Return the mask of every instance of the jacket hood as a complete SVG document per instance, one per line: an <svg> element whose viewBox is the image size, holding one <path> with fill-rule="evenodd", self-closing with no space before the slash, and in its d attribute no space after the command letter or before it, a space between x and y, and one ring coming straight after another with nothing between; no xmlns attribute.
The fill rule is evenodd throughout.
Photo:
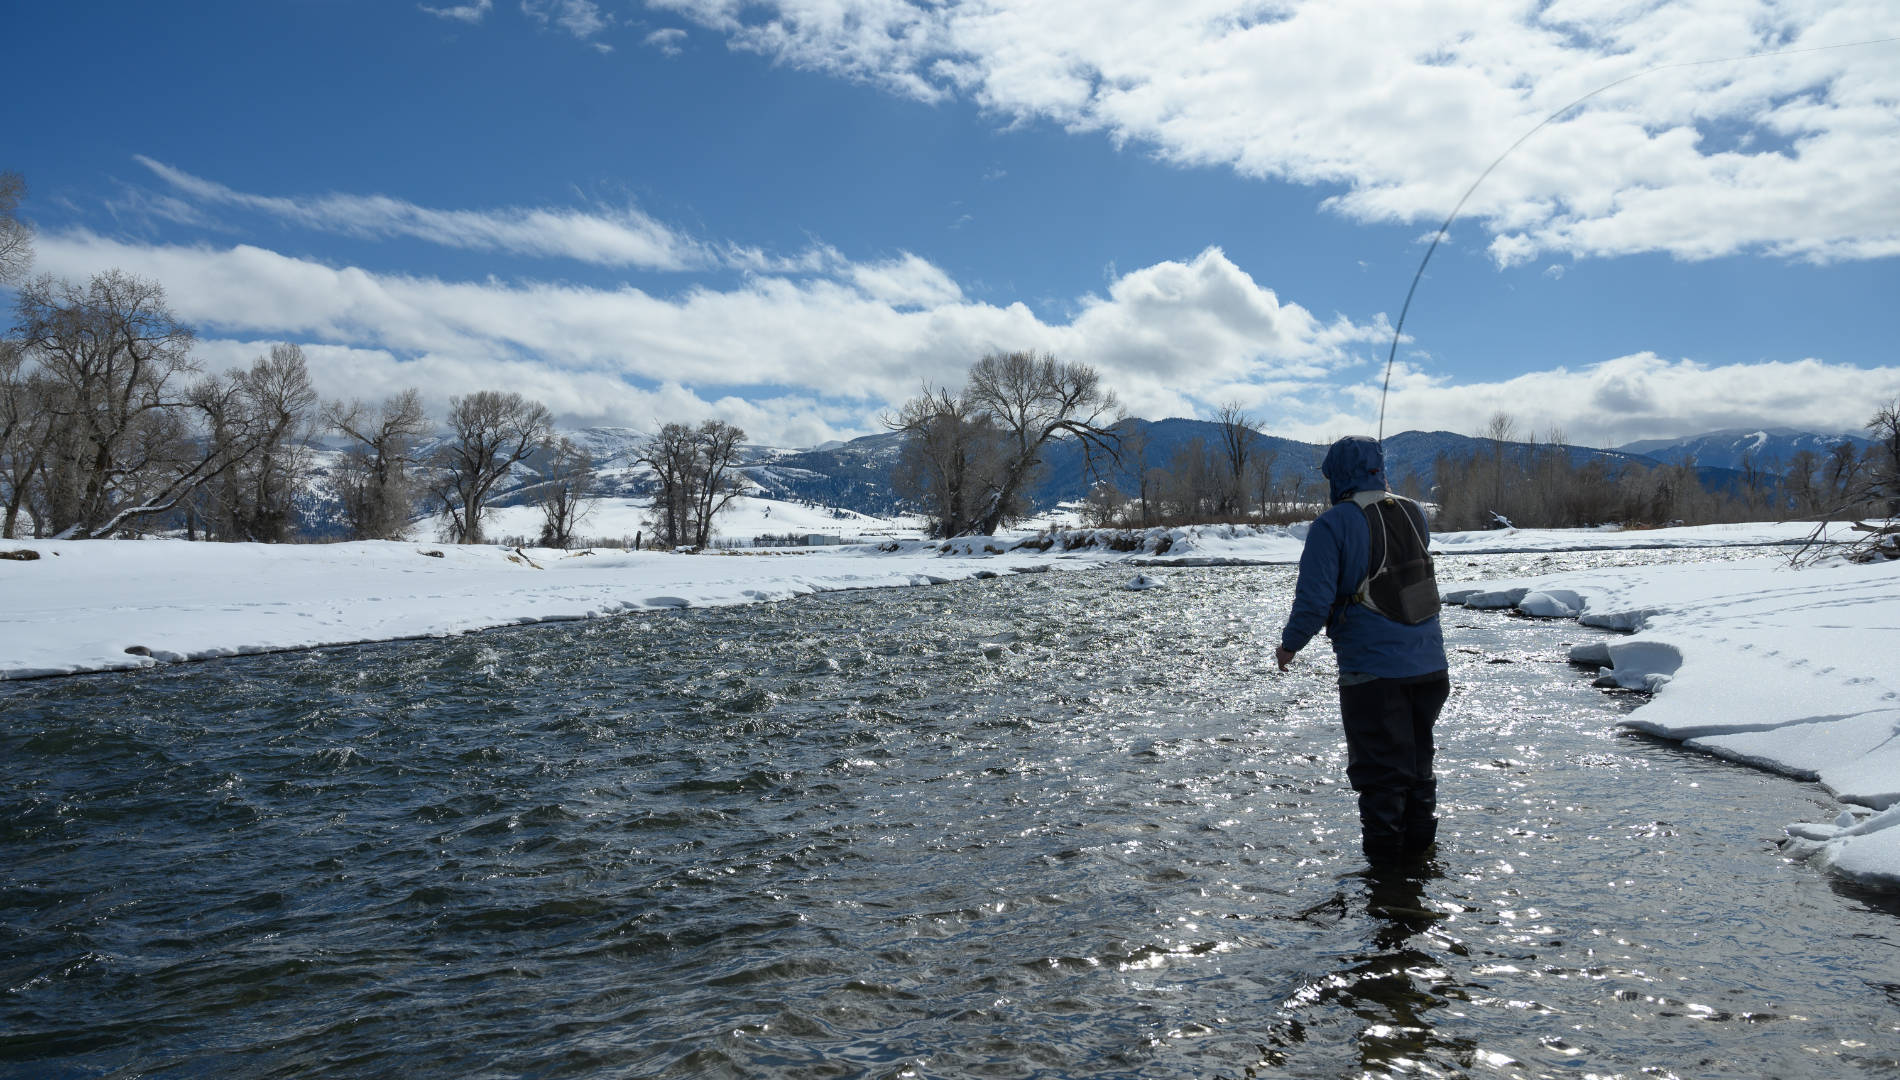
<svg viewBox="0 0 1900 1080"><path fill-rule="evenodd" d="M1355 491L1385 490L1383 452L1378 442L1366 436L1348 436L1337 441L1329 449L1321 465L1322 474L1330 481L1332 503L1337 503L1349 498Z"/></svg>

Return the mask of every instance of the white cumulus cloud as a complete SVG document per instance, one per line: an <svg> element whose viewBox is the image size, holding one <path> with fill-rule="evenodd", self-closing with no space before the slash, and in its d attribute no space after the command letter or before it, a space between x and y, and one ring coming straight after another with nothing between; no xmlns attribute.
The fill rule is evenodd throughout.
<svg viewBox="0 0 1900 1080"><path fill-rule="evenodd" d="M1499 153L1563 106L1602 89L1531 138L1491 174L1465 208L1494 234L1493 256L1506 265L1553 253L1603 257L1657 251L1692 260L1746 252L1823 262L1900 255L1900 97L1900 7L1884 0L1816 4L1753 0L1631 6L1584 0L1501 4L1485 0L824 0L648 0L725 36L733 47L931 102L961 96L1012 119L1042 119L1138 145L1179 164L1228 166L1248 176L1346 187L1324 205L1356 220L1438 223Z"/></svg>
<svg viewBox="0 0 1900 1080"><path fill-rule="evenodd" d="M746 411L766 440L793 443L822 426L827 439L875 430L875 416L928 384L957 386L973 360L996 350L1036 349L1097 366L1137 414L1185 414L1237 394L1265 400L1290 386L1317 388L1384 328L1324 321L1257 284L1218 250L1136 271L1113 282L1106 296L1083 298L1079 314L1067 324L1045 322L1020 303L1001 306L974 301L941 269L912 254L866 263L839 262L825 275L791 277L756 274L729 288L696 287L669 298L630 287L598 288L533 281L455 281L331 266L246 244L224 248L151 244L68 230L41 238L39 268L74 279L112 265L163 282L173 308L209 341L292 340L349 362L324 389L332 395L417 383L440 398L498 384L535 394L571 420L639 425L658 387L684 387L700 405Z"/></svg>
<svg viewBox="0 0 1900 1080"><path fill-rule="evenodd" d="M760 442L801 446L875 431L878 415L927 385L956 387L972 361L992 351L1034 350L1095 366L1135 416L1207 416L1220 404L1237 401L1276 434L1318 441L1374 430L1389 324L1320 316L1258 282L1217 248L1113 275L1103 294L1079 297L1067 322L1044 320L1023 304L974 301L943 269L912 253L857 263L826 247L805 272L749 274L730 287L697 286L669 298L628 286L602 288L534 280L452 280L333 266L255 246L164 245L68 229L39 236L37 269L76 280L113 266L162 282L175 312L201 332L200 354L213 369L243 363L278 340L302 343L326 397L376 397L415 384L435 403L485 387L517 390L546 402L568 423L646 426L656 419L735 418ZM1394 370L1384 431L1419 429L1476 433L1495 412L1507 412L1529 433L1561 429L1571 441L1600 446L1747 425L1850 431L1865 422L1870 403L1900 395L1900 367L1863 368L1812 358L1721 364L1641 353L1487 382L1458 381L1401 360Z"/></svg>
<svg viewBox="0 0 1900 1080"><path fill-rule="evenodd" d="M1520 431L1540 435L1560 429L1571 443L1608 447L1648 438L1671 437L1741 427L1785 427L1829 433L1858 430L1872 416L1872 403L1900 396L1900 367L1863 368L1814 358L1717 364L1640 352L1581 367L1530 372L1505 380L1461 384L1408 369L1395 372L1385 431L1444 430L1474 435L1498 411L1515 417ZM1346 400L1360 406L1369 401L1376 412L1377 384L1356 389Z"/></svg>

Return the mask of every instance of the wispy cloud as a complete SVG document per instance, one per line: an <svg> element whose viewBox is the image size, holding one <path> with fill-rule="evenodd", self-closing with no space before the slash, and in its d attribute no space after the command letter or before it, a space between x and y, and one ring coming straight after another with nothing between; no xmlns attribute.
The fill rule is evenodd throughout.
<svg viewBox="0 0 1900 1080"><path fill-rule="evenodd" d="M1809 4L1732 0L1719 4L1498 4L1367 0L947 0L648 0L727 37L731 46L929 102L961 96L1007 118L1044 120L1146 146L1181 165L1224 165L1250 176L1347 189L1324 204L1350 219L1437 224L1496 155L1564 104L1633 75L1553 122L1498 167L1465 209L1493 234L1492 258L1509 265L1552 253L1602 257L1656 251L1691 260L1746 253L1821 262L1900 255L1900 111L1900 8L1886 0ZM1737 64L1701 62L1764 53L1775 54Z"/></svg>
<svg viewBox="0 0 1900 1080"><path fill-rule="evenodd" d="M614 23L613 16L603 13L595 0L522 0L521 7L523 13L545 28L551 25L562 30L602 51L611 51L611 45L591 40Z"/></svg>
<svg viewBox="0 0 1900 1080"><path fill-rule="evenodd" d="M670 57L682 55L682 46L687 36L686 31L678 28L664 28L648 34L644 40L644 44L656 48L665 55Z"/></svg>
<svg viewBox="0 0 1900 1080"><path fill-rule="evenodd" d="M424 4L419 6L422 11L440 17L472 24L479 24L492 8L493 0L472 0L472 2L450 6L434 7Z"/></svg>
<svg viewBox="0 0 1900 1080"><path fill-rule="evenodd" d="M338 194L285 197L243 192L141 155L134 158L171 188L157 193L128 185L126 195L112 206L120 218L157 217L180 224L229 232L237 231L213 218L205 207L229 206L261 214L298 227L358 237L378 238L407 237L458 249L492 251L533 257L566 258L597 265L624 266L656 271L728 271L786 276L835 275L848 272L850 262L835 247L814 239L805 249L791 254L774 253L756 246L698 239L632 208L611 212L587 212L564 208L515 208L476 211L427 208L387 196Z"/></svg>
<svg viewBox="0 0 1900 1080"><path fill-rule="evenodd" d="M245 193L141 155L134 158L186 199L199 204L226 205L261 213L305 228L363 237L410 237L461 249L499 251L529 256L569 258L593 264L661 270L705 269L720 265L723 259L707 246L632 208L609 213L590 213L564 209L520 208L483 211L432 209L391 197L338 194L286 197Z"/></svg>

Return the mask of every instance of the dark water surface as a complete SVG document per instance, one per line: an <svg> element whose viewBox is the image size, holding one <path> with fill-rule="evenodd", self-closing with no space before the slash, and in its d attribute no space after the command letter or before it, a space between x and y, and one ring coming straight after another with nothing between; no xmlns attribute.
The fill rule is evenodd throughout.
<svg viewBox="0 0 1900 1080"><path fill-rule="evenodd" d="M1273 674L1270 654L1290 590L1290 569L1169 571L1165 589L1122 591L1127 572L1052 574L495 632L466 638L242 659L138 673L0 686L0 1074L9 1077L581 1077L1900 1076L1900 918L1891 899L1839 889L1773 847L1783 824L1831 815L1819 789L1611 730L1627 700L1602 696L1562 660L1584 628L1448 611L1455 694L1440 727L1444 826L1431 875L1385 882L1364 876L1328 661L1309 651L1291 677ZM1521 557L1462 561L1466 578L1534 565Z"/></svg>

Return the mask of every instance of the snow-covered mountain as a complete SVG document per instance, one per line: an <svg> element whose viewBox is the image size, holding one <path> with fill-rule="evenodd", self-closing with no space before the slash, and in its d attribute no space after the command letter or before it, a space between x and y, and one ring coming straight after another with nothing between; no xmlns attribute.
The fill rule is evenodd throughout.
<svg viewBox="0 0 1900 1080"><path fill-rule="evenodd" d="M1671 463L1681 463L1691 460L1705 468L1741 469L1745 457L1756 466L1779 472L1801 450L1809 450L1820 456L1828 455L1840 442L1850 442L1859 452L1872 441L1853 432L1830 434L1798 431L1785 428L1730 429L1674 439L1641 440L1616 448L1625 453L1644 456Z"/></svg>

